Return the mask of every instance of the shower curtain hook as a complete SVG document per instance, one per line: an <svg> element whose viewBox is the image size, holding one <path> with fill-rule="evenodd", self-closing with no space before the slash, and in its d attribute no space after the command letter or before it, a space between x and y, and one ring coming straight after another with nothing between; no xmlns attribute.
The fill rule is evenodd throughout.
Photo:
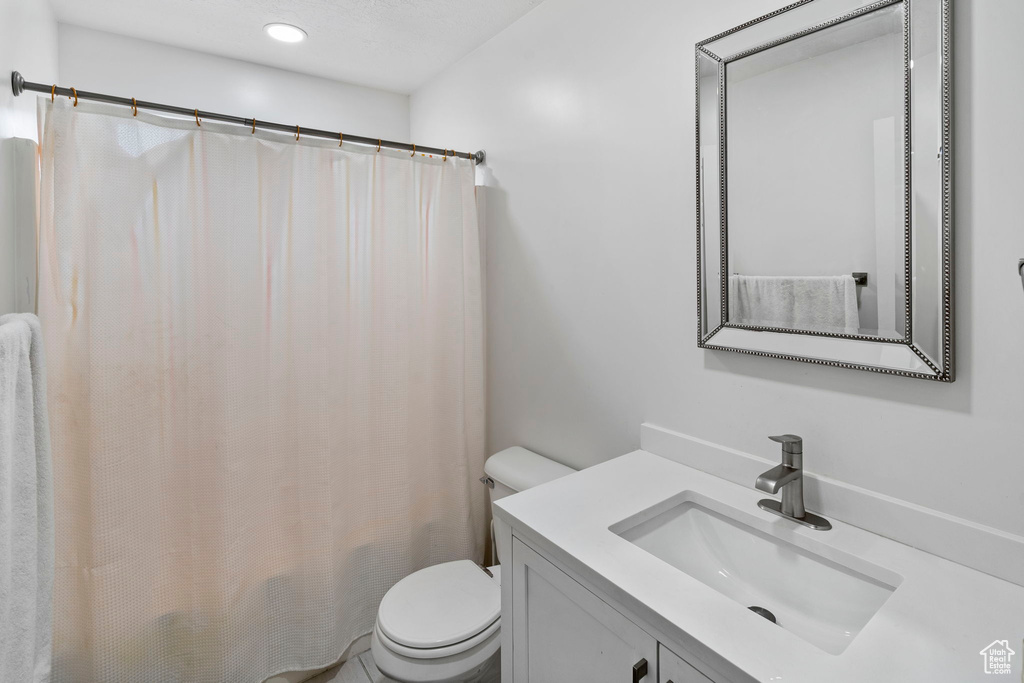
<svg viewBox="0 0 1024 683"><path fill-rule="evenodd" d="M198 115L198 109L194 109L194 113L197 126L201 127L201 124L200 119Z"/></svg>
<svg viewBox="0 0 1024 683"><path fill-rule="evenodd" d="M412 145L412 152L410 156L413 157L415 156L416 152L416 146L414 142Z"/></svg>
<svg viewBox="0 0 1024 683"><path fill-rule="evenodd" d="M56 84L53 84L51 88L51 103L53 103L55 98L55 96Z"/></svg>
<svg viewBox="0 0 1024 683"><path fill-rule="evenodd" d="M444 154L443 161L446 162L447 160L447 154L448 150L446 149L444 149Z"/></svg>
<svg viewBox="0 0 1024 683"><path fill-rule="evenodd" d="M136 98L132 97L132 105L133 117L137 115L138 111Z"/></svg>
<svg viewBox="0 0 1024 683"><path fill-rule="evenodd" d="M295 139L297 142L300 138L300 127L298 124L296 127L296 134Z"/></svg>
<svg viewBox="0 0 1024 683"><path fill-rule="evenodd" d="M253 134L254 136L256 129L256 120L254 117L252 120L252 129L251 134Z"/></svg>
<svg viewBox="0 0 1024 683"><path fill-rule="evenodd" d="M74 98L74 107L77 107L78 103L78 98L77 91L74 87L70 87L71 92L72 91Z"/></svg>
<svg viewBox="0 0 1024 683"><path fill-rule="evenodd" d="M339 147L342 147L343 145L343 133L340 132L339 135Z"/></svg>

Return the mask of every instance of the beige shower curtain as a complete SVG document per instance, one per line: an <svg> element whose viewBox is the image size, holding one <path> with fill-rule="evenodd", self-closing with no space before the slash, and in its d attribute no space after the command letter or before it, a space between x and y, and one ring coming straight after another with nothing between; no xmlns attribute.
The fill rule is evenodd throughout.
<svg viewBox="0 0 1024 683"><path fill-rule="evenodd" d="M39 305L49 359L57 534L54 666L57 683L256 683L277 672L327 666L372 627L379 598L399 578L432 562L483 557L486 513L484 489L477 481L483 462L481 277L472 162L431 158L257 132L225 125L162 118L102 104L40 101L42 188L39 251Z"/></svg>

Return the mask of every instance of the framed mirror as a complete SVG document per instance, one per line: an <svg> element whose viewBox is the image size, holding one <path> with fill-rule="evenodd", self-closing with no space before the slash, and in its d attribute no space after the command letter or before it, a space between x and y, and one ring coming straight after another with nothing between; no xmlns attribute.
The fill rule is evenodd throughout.
<svg viewBox="0 0 1024 683"><path fill-rule="evenodd" d="M696 44L698 347L722 350L948 382L954 381L950 0L802 0Z"/></svg>

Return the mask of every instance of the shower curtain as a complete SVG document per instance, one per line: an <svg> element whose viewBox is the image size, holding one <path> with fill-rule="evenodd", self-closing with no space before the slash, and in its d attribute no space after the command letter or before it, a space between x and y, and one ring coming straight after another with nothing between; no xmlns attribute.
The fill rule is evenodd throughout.
<svg viewBox="0 0 1024 683"><path fill-rule="evenodd" d="M226 125L164 118L100 104L40 101L42 185L39 243L39 306L49 359L57 539L54 664L57 683L255 683L279 672L327 666L372 628L379 599L394 582L420 567L459 558L483 559L486 518L485 490L477 481L483 462L482 301L473 163L270 134Z"/></svg>

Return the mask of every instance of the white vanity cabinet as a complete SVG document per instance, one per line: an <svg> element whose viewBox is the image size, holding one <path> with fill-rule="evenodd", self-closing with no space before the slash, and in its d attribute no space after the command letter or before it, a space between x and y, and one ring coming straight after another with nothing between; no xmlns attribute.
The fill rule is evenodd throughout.
<svg viewBox="0 0 1024 683"><path fill-rule="evenodd" d="M564 683L571 681L594 683L655 683L657 679L657 641L529 547L516 539L513 544L513 600L512 611L513 633L513 680L517 683Z"/></svg>
<svg viewBox="0 0 1024 683"><path fill-rule="evenodd" d="M631 683L634 664L645 658L648 672L637 683L902 683L906 682L953 683L982 680L979 633L1020 633L1024 587L836 520L829 533L797 526L757 507L761 493L646 451L636 451L494 502L495 533L501 553L501 637L502 683ZM774 624L746 608L753 604L780 611L780 623ZM927 519L893 505L894 518L908 524ZM946 528L952 537L970 539L955 527L933 519L930 534ZM718 582L712 575L742 581L742 587ZM962 600L944 600L955 585ZM858 493L862 500L880 505L878 499ZM650 442L669 449L659 436ZM724 575L713 571L718 562Z"/></svg>
<svg viewBox="0 0 1024 683"><path fill-rule="evenodd" d="M512 542L511 601L512 645L511 672L503 671L503 683L711 683L708 679L680 658L659 644L656 639L516 537Z"/></svg>
<svg viewBox="0 0 1024 683"><path fill-rule="evenodd" d="M659 643L659 683L711 683L711 679L705 676L684 660Z"/></svg>

